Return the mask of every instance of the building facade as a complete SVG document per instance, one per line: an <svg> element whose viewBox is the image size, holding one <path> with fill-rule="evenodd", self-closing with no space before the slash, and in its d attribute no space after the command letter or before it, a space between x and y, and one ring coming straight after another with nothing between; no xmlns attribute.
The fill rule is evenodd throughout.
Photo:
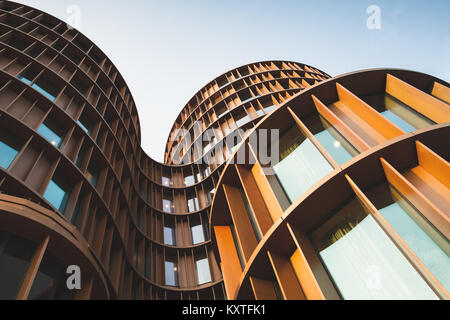
<svg viewBox="0 0 450 320"><path fill-rule="evenodd" d="M103 52L82 34L54 17L34 8L8 1L0 2L0 299L226 299L226 294L221 272L213 254L209 223L210 204L222 169L232 150L250 128L279 105L305 88L330 77L326 74L312 67L288 61L270 61L251 64L232 70L212 81L198 92L182 110L170 133L164 163L159 163L146 155L140 146L140 121L132 95L120 73ZM81 290L67 290L68 266L81 270ZM218 152L216 147L229 136L234 143Z"/></svg>
<svg viewBox="0 0 450 320"><path fill-rule="evenodd" d="M448 190L449 84L421 73L396 70L373 70L334 78L311 66L289 61L267 61L249 64L227 72L205 85L182 109L169 134L163 164L150 159L141 148L140 120L132 95L119 71L103 52L82 34L54 17L34 8L8 1L0 1L0 299L165 299L184 300L262 298L299 299L378 298L383 296L384 272L393 266L368 260L367 247L355 248L354 240L346 237L368 217L372 231L364 233L381 260L397 259L404 269L389 274L409 297L447 298L448 282L444 273L448 268ZM342 240L361 255L351 254L347 260L361 272L373 275L368 285L379 288L379 295L372 296L360 288L346 288L350 275L341 272L347 267L332 260ZM250 144L253 134L263 129L280 129L280 152L277 163L265 163L258 158L259 150ZM68 268L81 271L81 290L67 289ZM401 208L412 220L396 220L392 215ZM405 283L404 274L415 285L411 288ZM332 247L329 258L322 253ZM243 153L245 161L234 161ZM378 238L371 239L371 232L376 232ZM437 254L426 256L426 249ZM383 241L384 248L375 247Z"/></svg>
<svg viewBox="0 0 450 320"><path fill-rule="evenodd" d="M402 70L370 70L334 77L297 94L264 119L239 146L223 170L212 205L211 222L214 252L222 270L228 299L384 299L448 299L450 290L450 247L449 243L450 193L450 88L448 83L424 74ZM267 161L265 145L252 141L258 130L274 130L279 133L277 161Z"/></svg>

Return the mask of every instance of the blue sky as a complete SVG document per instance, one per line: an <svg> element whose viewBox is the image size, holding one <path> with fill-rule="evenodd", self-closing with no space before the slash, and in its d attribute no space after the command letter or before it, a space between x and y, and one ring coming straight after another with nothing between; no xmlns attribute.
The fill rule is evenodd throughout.
<svg viewBox="0 0 450 320"><path fill-rule="evenodd" d="M369 68L390 67L417 70L450 81L450 0L317 0L313 1L293 0L106 0L17 0L20 2L40 9L67 21L68 17L67 8L74 4L81 9L81 31L100 47L115 64L127 82L138 106L142 130L142 144L147 153L157 160L162 161L166 139L174 121L183 107L201 87L219 75L235 67L260 60L283 59L306 63L333 75ZM365 10L371 5L377 5L381 10L381 30L368 30L366 22L369 16Z"/></svg>

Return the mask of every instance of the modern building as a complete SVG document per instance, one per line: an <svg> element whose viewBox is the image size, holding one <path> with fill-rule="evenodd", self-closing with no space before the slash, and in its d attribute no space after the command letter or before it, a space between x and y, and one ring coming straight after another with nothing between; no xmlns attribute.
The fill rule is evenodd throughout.
<svg viewBox="0 0 450 320"><path fill-rule="evenodd" d="M183 109L171 132L171 138L185 128L183 136L168 141L165 163L158 163L147 156L140 147L141 132L137 109L126 83L117 69L104 53L83 35L63 22L39 10L9 1L0 1L0 299L226 299L221 273L212 250L209 223L210 204L222 169L231 150L222 149L222 161L214 146L230 135L238 142L242 134L279 105L305 88L330 77L315 68L292 62L272 61L250 64L223 74L200 90ZM82 290L70 291L66 287L67 266L80 266ZM217 136L206 141L203 132ZM197 161L204 155L215 161Z"/></svg>
<svg viewBox="0 0 450 320"><path fill-rule="evenodd" d="M136 105L123 77L106 55L81 33L40 10L9 1L0 1L0 299L201 299L270 298L293 299L409 297L448 298L448 286L449 152L449 84L421 73L397 70L372 70L333 78L314 67L290 61L266 61L246 65L219 76L200 90L182 110L169 135L163 164L153 160L141 148L140 122ZM258 160L258 148L249 143L254 133L263 129L281 129L279 162L270 164ZM78 266L81 271L81 290L67 289L68 266ZM363 290L366 272L372 276L369 285L380 289L376 296ZM396 284L400 290L384 289L386 271L390 285ZM340 250L351 253L346 259L333 257ZM348 239L363 222L369 226ZM248 162L234 161L243 152ZM349 274L345 272L351 265L355 269ZM359 274L359 282L349 277Z"/></svg>
<svg viewBox="0 0 450 320"><path fill-rule="evenodd" d="M228 299L448 299L450 290L450 223L450 89L448 83L422 73L400 70L369 70L335 77L303 91L287 101L257 125L254 130L239 146L225 167L218 183L211 211L212 241L217 260L221 266ZM279 131L278 161L269 162L260 149L266 145L252 143L252 136L262 129ZM247 162L232 161L240 155Z"/></svg>

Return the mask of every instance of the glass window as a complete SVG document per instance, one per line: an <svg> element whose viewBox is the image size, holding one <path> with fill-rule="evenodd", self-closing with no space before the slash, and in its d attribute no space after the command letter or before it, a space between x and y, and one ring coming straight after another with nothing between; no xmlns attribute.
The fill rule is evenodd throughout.
<svg viewBox="0 0 450 320"><path fill-rule="evenodd" d="M192 197L188 199L188 208L189 212L194 212L199 210L199 205L198 198L194 196L192 196Z"/></svg>
<svg viewBox="0 0 450 320"><path fill-rule="evenodd" d="M367 103L383 115L383 116L405 132L411 132L421 128L427 127L435 123L424 116L387 93L380 93L382 94L370 95L361 98Z"/></svg>
<svg viewBox="0 0 450 320"><path fill-rule="evenodd" d="M162 177L162 184L166 186L168 186L172 184L171 181L171 179L167 177L163 176Z"/></svg>
<svg viewBox="0 0 450 320"><path fill-rule="evenodd" d="M14 300L17 294L34 253L36 246L34 243L23 238L12 235L5 232L0 232L0 300Z"/></svg>
<svg viewBox="0 0 450 320"><path fill-rule="evenodd" d="M193 245L194 245L205 242L205 236L204 238L203 228L201 224L190 227L192 228L191 229L192 241Z"/></svg>
<svg viewBox="0 0 450 320"><path fill-rule="evenodd" d="M66 267L62 261L47 251L45 254L34 281L28 298L30 300L70 300L74 298L74 291L68 290L66 283L67 278Z"/></svg>
<svg viewBox="0 0 450 320"><path fill-rule="evenodd" d="M337 131L337 130L331 126L331 124L321 116L319 114L315 114L307 118L304 122L305 124L319 142L327 151L334 159L338 164L342 164L350 160L354 157L360 153Z"/></svg>
<svg viewBox="0 0 450 320"><path fill-rule="evenodd" d="M172 213L173 212L173 208L174 206L172 205L172 201L167 199L163 199L163 211L168 213Z"/></svg>
<svg viewBox="0 0 450 320"><path fill-rule="evenodd" d="M189 176L188 176L184 178L184 182L186 186L190 186L194 184L195 184L195 180L193 175Z"/></svg>
<svg viewBox="0 0 450 320"><path fill-rule="evenodd" d="M32 84L32 88L33 88L42 94L47 98L52 101L55 101L56 97L59 92L55 87L51 84L42 76L41 76ZM32 79L27 73L18 77L20 80L29 85L31 84Z"/></svg>
<svg viewBox="0 0 450 320"><path fill-rule="evenodd" d="M368 194L369 198L383 216L417 256L425 265L441 284L445 287L447 291L450 291L450 278L449 274L450 270L450 245L448 240L438 231L433 226L409 201L392 186L387 184L384 184L371 190Z"/></svg>
<svg viewBox="0 0 450 320"><path fill-rule="evenodd" d="M80 118L77 123L86 133L90 135L92 132L92 125L89 119L83 114Z"/></svg>
<svg viewBox="0 0 450 320"><path fill-rule="evenodd" d="M60 173L56 173L51 181L50 181L44 194L44 198L48 201L58 210L63 213L67 204L70 194L70 188L68 184Z"/></svg>
<svg viewBox="0 0 450 320"><path fill-rule="evenodd" d="M342 297L346 299L355 299L359 300L376 299L394 300L399 299L438 299L435 294L378 224L372 216L368 214L356 198L347 203L347 204L312 233L312 237L321 258Z"/></svg>
<svg viewBox="0 0 450 320"><path fill-rule="evenodd" d="M196 265L197 281L198 285L201 285L212 281L211 276L208 259L204 258L196 261Z"/></svg>
<svg viewBox="0 0 450 320"><path fill-rule="evenodd" d="M92 162L89 166L87 171L86 174L87 179L89 180L94 187L97 187L98 180L99 176L99 172L95 165Z"/></svg>
<svg viewBox="0 0 450 320"><path fill-rule="evenodd" d="M164 226L164 244L173 246L176 244L175 231L173 227L171 226L166 226L168 225Z"/></svg>
<svg viewBox="0 0 450 320"><path fill-rule="evenodd" d="M165 282L167 286L177 286L178 284L177 272L178 272L177 266L175 262L173 261L165 261Z"/></svg>
<svg viewBox="0 0 450 320"><path fill-rule="evenodd" d="M271 105L267 106L264 108L267 114L268 113L269 113L275 109L275 105Z"/></svg>
<svg viewBox="0 0 450 320"><path fill-rule="evenodd" d="M236 119L236 123L237 127L240 127L244 125L250 121L251 120L249 116L246 112L243 112L237 116Z"/></svg>
<svg viewBox="0 0 450 320"><path fill-rule="evenodd" d="M333 170L332 166L328 162L313 144L310 140L305 137L297 126L293 125L290 129L281 134L279 144L279 163L273 166L273 169L278 181L288 198L290 203L292 203L322 178ZM276 186L277 180L273 179L268 179L275 190Z"/></svg>
<svg viewBox="0 0 450 320"><path fill-rule="evenodd" d="M56 147L58 148L60 147L62 142L63 132L62 128L55 122L50 119L47 119L39 128L37 131L39 133L45 138L52 144Z"/></svg>
<svg viewBox="0 0 450 320"><path fill-rule="evenodd" d="M8 169L18 154L23 144L19 139L8 132L0 128L0 167L5 168L3 169Z"/></svg>

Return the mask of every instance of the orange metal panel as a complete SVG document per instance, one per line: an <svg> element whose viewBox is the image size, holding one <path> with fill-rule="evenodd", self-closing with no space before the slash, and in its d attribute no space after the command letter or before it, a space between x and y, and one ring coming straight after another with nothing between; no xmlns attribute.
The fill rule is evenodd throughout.
<svg viewBox="0 0 450 320"><path fill-rule="evenodd" d="M419 164L421 166L431 174L450 190L450 164L445 160L437 154L420 142L416 140L416 145Z"/></svg>
<svg viewBox="0 0 450 320"><path fill-rule="evenodd" d="M425 116L438 123L450 122L450 109L449 105L399 79L389 74L388 73L386 81L386 92L398 99Z"/></svg>
<svg viewBox="0 0 450 320"><path fill-rule="evenodd" d="M278 298L275 292L275 290L271 281L269 281L262 279L254 277L249 277L250 283L256 300L277 300Z"/></svg>
<svg viewBox="0 0 450 320"><path fill-rule="evenodd" d="M427 198L384 159L381 157L381 162L386 175L387 180L421 212L438 230L448 238L450 237L450 218L446 215Z"/></svg>
<svg viewBox="0 0 450 320"><path fill-rule="evenodd" d="M405 132L385 118L378 112L358 97L344 87L338 83L336 83L336 86L340 101L352 110L353 112L370 125L387 139L392 139L403 134Z"/></svg>
<svg viewBox="0 0 450 320"><path fill-rule="evenodd" d="M312 94L312 98L316 107L317 111L336 129L348 140L349 140L352 145L361 152L368 150L371 147L349 127L329 109L317 98Z"/></svg>
<svg viewBox="0 0 450 320"><path fill-rule="evenodd" d="M270 261L278 282L283 295L286 300L305 300L305 296L296 276L295 272L293 268L289 259L281 256L273 252L268 251L267 253Z"/></svg>
<svg viewBox="0 0 450 320"><path fill-rule="evenodd" d="M230 227L226 226L214 226L214 230L215 234L220 257L221 261L221 267L225 285L226 292L229 299L233 299L235 296L238 288L241 275L242 271L239 259L233 239Z"/></svg>
<svg viewBox="0 0 450 320"><path fill-rule="evenodd" d="M436 97L444 101L448 104L450 104L450 88L443 85L437 82L434 82L434 85L431 94Z"/></svg>

